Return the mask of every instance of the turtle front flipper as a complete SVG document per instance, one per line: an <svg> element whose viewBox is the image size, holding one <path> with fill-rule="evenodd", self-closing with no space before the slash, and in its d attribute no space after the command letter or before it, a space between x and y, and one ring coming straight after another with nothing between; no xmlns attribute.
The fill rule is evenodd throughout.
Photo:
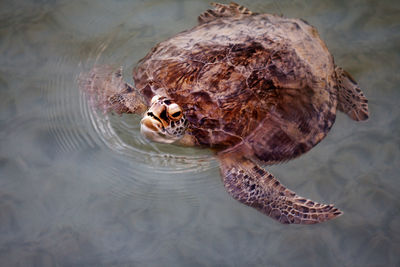
<svg viewBox="0 0 400 267"><path fill-rule="evenodd" d="M199 25L200 24L201 24L209 22L222 17L230 17L242 15L249 15L256 14L251 11L245 7L233 2L232 1L229 5L225 4L215 3L211 3L215 8L212 10L210 9L201 14L198 18Z"/></svg>
<svg viewBox="0 0 400 267"><path fill-rule="evenodd" d="M368 101L359 87L356 81L352 78L350 74L341 68L336 66L335 70L338 81L338 102L337 109L345 113L351 118L356 121L360 121L368 119L369 115L368 105Z"/></svg>
<svg viewBox="0 0 400 267"><path fill-rule="evenodd" d="M231 154L219 154L221 174L225 187L231 196L244 204L252 207L284 224L313 224L326 221L335 218L343 213L332 205L326 205L317 203L299 196L286 188L271 174L266 171L250 160Z"/></svg>
<svg viewBox="0 0 400 267"><path fill-rule="evenodd" d="M140 114L146 111L147 106L141 97L131 84L130 85L123 80L122 75L122 68L116 69L114 67L107 65L95 66L90 72L79 75L79 83L80 89L88 95L91 103L105 112L109 112L112 111L118 114L127 113L131 113Z"/></svg>

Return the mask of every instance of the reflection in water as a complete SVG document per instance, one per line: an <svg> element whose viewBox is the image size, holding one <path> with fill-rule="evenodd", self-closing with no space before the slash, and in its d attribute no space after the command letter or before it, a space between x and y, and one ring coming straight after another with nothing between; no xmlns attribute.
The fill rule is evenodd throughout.
<svg viewBox="0 0 400 267"><path fill-rule="evenodd" d="M39 1L0 2L0 230L0 266L118 266L265 265L335 266L382 265L399 266L400 229L399 206L400 185L397 166L400 159L399 133L400 127L400 108L398 104L400 79L394 70L399 68L398 8L395 1L353 1L348 3L311 1L246 1L240 2L256 12L266 11L306 19L317 28L333 54L337 63L353 74L370 100L371 118L366 124L357 124L339 113L335 126L324 141L302 158L269 169L286 184L300 194L316 200L333 200L345 213L337 220L312 227L282 226L254 210L241 205L229 197L221 184L217 164L209 150L151 143L140 137L138 116L103 114L89 105L77 85L79 74L98 64L112 64L125 67L124 77L131 83L131 69L156 43L194 25L198 14L209 8L208 1L115 1L111 2Z"/></svg>

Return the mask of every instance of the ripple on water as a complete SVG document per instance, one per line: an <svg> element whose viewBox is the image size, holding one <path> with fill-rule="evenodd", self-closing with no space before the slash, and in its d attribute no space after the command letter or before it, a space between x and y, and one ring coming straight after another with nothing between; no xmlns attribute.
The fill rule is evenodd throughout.
<svg viewBox="0 0 400 267"><path fill-rule="evenodd" d="M102 58L111 40L100 42L87 57L86 62L73 71L63 70L63 66L70 65L69 58L60 56L51 67L54 71L43 90L48 102L46 113L50 133L56 141L58 150L66 153L80 150L87 147L95 149L99 148L108 155L107 151L111 153L112 159L104 158L104 153L90 153L91 161L97 166L96 175L97 179L108 185L108 192L118 197L124 197L133 195L142 199L162 198L178 194L191 202L196 200L186 192L188 187L193 187L207 180L203 179L206 171L217 166L217 162L213 158L210 151L196 148L186 148L170 145L152 143L143 138L140 133L140 117L136 115L123 115L105 114L91 105L85 93L79 90L78 86L79 72L86 72L99 62L108 61ZM217 179L211 179L213 184L220 181ZM197 174L187 176L188 173Z"/></svg>

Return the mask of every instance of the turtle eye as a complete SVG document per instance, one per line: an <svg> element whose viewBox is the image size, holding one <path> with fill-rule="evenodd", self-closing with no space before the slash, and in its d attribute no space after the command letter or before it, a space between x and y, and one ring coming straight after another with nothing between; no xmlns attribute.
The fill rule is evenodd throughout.
<svg viewBox="0 0 400 267"><path fill-rule="evenodd" d="M173 112L172 117L177 118L181 115L181 112L179 111L174 113Z"/></svg>
<svg viewBox="0 0 400 267"><path fill-rule="evenodd" d="M182 116L182 111L181 109L177 104L173 103L172 104L168 106L168 112L171 118L176 119L174 120L179 120Z"/></svg>

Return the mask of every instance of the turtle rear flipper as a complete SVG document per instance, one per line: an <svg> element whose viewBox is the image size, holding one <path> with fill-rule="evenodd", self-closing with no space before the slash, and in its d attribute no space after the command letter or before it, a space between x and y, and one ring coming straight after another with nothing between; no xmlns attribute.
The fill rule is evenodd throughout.
<svg viewBox="0 0 400 267"><path fill-rule="evenodd" d="M207 22L212 21L218 18L225 17L231 17L239 15L249 15L256 14L251 11L245 7L233 2L232 1L229 5L225 4L215 3L211 3L215 8L212 10L210 9L201 14L198 18L199 25Z"/></svg>
<svg viewBox="0 0 400 267"><path fill-rule="evenodd" d="M88 95L91 103L105 112L109 112L112 111L118 114L127 113L134 113L139 114L144 112L147 108L144 102L133 86L125 82L122 77L122 68L116 69L108 64L94 67L90 72L79 75L79 83L80 89Z"/></svg>
<svg viewBox="0 0 400 267"><path fill-rule="evenodd" d="M368 106L368 101L361 90L358 85L348 72L337 66L335 69L338 82L338 102L337 109L345 113L351 118L356 121L360 121L368 119L369 115Z"/></svg>
<svg viewBox="0 0 400 267"><path fill-rule="evenodd" d="M326 221L335 218L343 213L332 205L320 204L301 197L286 188L271 174L266 171L250 160L229 154L219 154L220 163L220 167L222 179L227 190L232 197L244 204L252 207L284 224L313 224Z"/></svg>

